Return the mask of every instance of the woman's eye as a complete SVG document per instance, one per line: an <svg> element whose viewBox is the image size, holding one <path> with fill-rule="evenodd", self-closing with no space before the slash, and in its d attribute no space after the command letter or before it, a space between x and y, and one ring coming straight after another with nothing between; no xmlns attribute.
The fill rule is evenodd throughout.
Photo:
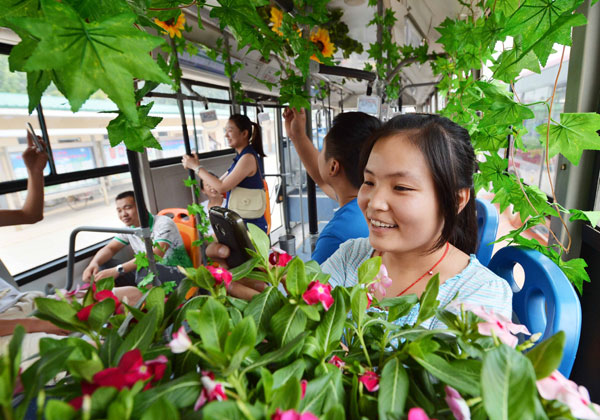
<svg viewBox="0 0 600 420"><path fill-rule="evenodd" d="M411 189L407 187L399 185L398 185L394 187L394 190L399 191L410 191Z"/></svg>
<svg viewBox="0 0 600 420"><path fill-rule="evenodd" d="M372 186L374 185L372 181L365 180L364 179L363 184L368 186Z"/></svg>

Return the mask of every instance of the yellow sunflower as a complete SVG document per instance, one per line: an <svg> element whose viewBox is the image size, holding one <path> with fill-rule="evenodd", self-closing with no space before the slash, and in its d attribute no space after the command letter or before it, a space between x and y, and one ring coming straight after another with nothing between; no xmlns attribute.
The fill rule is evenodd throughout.
<svg viewBox="0 0 600 420"><path fill-rule="evenodd" d="M165 30L171 38L177 37L181 38L181 32L184 28L185 22L185 18L182 12L174 25L170 24L173 20L170 20L167 22L160 21L159 19L155 18L154 23Z"/></svg>
<svg viewBox="0 0 600 420"><path fill-rule="evenodd" d="M315 32L310 35L310 41L313 42L324 57L330 57L333 55L335 48L334 44L331 42L328 31L324 29L320 28ZM312 55L311 59L320 62L316 55Z"/></svg>
<svg viewBox="0 0 600 420"><path fill-rule="evenodd" d="M284 35L283 34L280 29L282 25L283 17L283 12L277 8L275 7L271 7L271 15L270 20L273 24L272 29L275 32L280 36Z"/></svg>

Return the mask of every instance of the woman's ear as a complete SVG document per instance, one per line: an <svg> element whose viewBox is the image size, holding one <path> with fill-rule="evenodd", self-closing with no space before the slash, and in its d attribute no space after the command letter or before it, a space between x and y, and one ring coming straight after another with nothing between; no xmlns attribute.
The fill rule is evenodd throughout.
<svg viewBox="0 0 600 420"><path fill-rule="evenodd" d="M464 208L467 204L470 198L471 190L468 188L463 188L459 190L458 195L459 200L458 201L458 213L460 213Z"/></svg>

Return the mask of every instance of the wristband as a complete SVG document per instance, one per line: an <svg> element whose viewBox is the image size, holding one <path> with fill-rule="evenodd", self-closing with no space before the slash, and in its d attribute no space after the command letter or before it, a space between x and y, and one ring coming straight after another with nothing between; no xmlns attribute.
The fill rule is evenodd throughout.
<svg viewBox="0 0 600 420"><path fill-rule="evenodd" d="M199 165L195 168L194 169L194 173L197 173L200 168L201 170L202 166L203 165Z"/></svg>

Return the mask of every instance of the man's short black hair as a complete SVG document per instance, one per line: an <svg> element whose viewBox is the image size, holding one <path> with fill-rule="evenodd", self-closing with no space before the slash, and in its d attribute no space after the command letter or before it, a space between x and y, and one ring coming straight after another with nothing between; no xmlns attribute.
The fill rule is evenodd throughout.
<svg viewBox="0 0 600 420"><path fill-rule="evenodd" d="M116 196L115 201L123 199L129 197L133 198L135 202L135 197L134 192L130 190L131 191L125 191L121 193Z"/></svg>

